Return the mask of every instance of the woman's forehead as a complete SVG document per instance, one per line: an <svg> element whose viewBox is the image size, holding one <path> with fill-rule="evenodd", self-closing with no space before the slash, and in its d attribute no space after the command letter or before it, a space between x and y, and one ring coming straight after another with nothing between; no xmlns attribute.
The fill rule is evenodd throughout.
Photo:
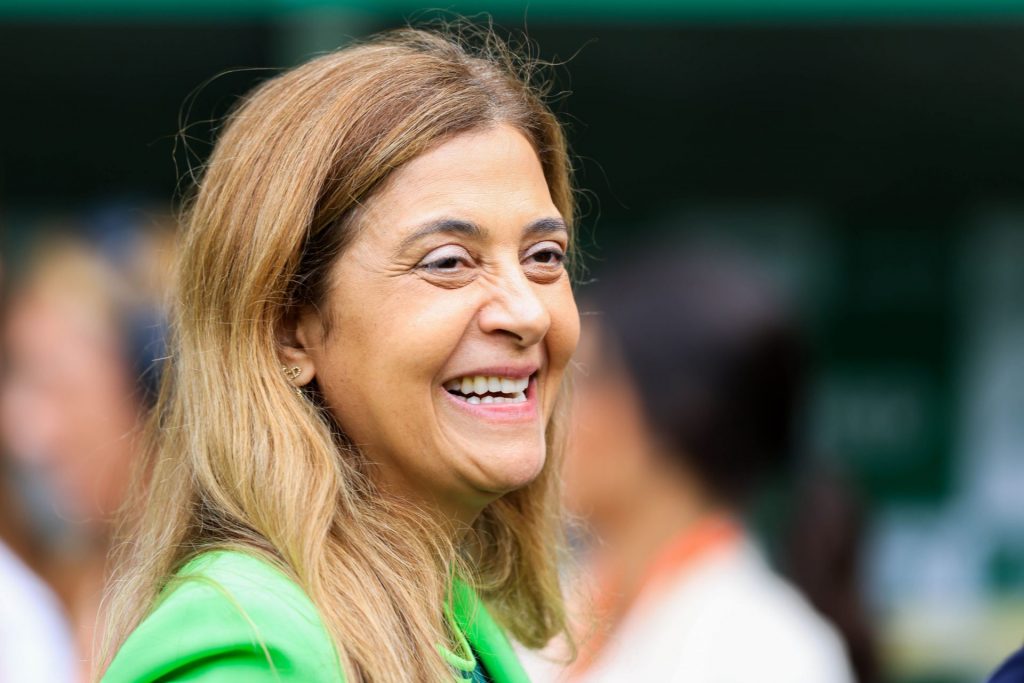
<svg viewBox="0 0 1024 683"><path fill-rule="evenodd" d="M370 223L383 217L410 226L417 226L429 220L457 216L472 222L482 222L497 210L506 215L512 212L536 213L540 208L546 214L559 214L554 206L540 162L531 144L519 131L508 125L458 135L418 157L396 171L384 187L367 202L362 216Z"/></svg>

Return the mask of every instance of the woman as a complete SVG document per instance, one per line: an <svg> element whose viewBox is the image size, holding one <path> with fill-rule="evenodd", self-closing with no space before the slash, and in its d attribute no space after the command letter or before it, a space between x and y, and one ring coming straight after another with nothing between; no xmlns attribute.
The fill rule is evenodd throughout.
<svg viewBox="0 0 1024 683"><path fill-rule="evenodd" d="M210 159L188 215L172 327L171 357L156 408L134 523L113 605L117 651L103 681L354 681L525 680L500 627L528 646L539 646L564 627L553 549L558 527L556 502L563 374L578 339L578 319L564 260L571 247L573 206L565 142L557 121L527 82L526 71L492 38L478 55L432 32L401 30L312 61L261 85L231 117Z"/></svg>

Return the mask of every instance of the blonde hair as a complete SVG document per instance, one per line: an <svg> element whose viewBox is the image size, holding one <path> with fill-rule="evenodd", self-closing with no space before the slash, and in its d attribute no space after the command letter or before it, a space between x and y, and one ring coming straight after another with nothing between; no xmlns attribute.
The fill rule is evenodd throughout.
<svg viewBox="0 0 1024 683"><path fill-rule="evenodd" d="M120 546L105 661L150 610L159 591L178 568L196 554L215 547L235 547L262 555L291 575L312 599L331 635L348 681L437 681L451 676L436 647L451 640L442 612L453 567L475 585L499 622L522 644L538 648L566 628L556 565L560 531L557 472L561 462L564 386L547 433L548 462L534 482L489 504L459 548L422 513L378 494L361 454L341 433L317 396L298 398L281 372L275 332L301 306L316 306L325 294L328 270L358 228L358 209L397 168L453 135L506 122L533 142L554 202L570 226L573 219L573 195L567 150L561 127L532 82L532 66L488 32L476 49L440 33L404 28L318 58L261 84L232 114L214 150L187 215L172 325L171 354L149 430L150 439L135 500L128 505L126 542Z"/></svg>

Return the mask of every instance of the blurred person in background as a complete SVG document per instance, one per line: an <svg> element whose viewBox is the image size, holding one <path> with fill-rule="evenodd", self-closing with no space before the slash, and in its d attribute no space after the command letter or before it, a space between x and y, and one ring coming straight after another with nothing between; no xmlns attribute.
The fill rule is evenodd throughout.
<svg viewBox="0 0 1024 683"><path fill-rule="evenodd" d="M666 254L635 259L597 284L586 300L583 334L577 358L580 365L574 435L564 474L567 502L593 533L581 562L586 583L576 629L580 649L576 661L564 672L532 659L530 663L535 680L606 681L652 680L688 683L849 683L854 678L838 633L796 591L770 569L741 521L746 505L768 479L789 465L803 380L803 352L797 330L766 287L731 264L690 254Z"/></svg>
<svg viewBox="0 0 1024 683"><path fill-rule="evenodd" d="M2 331L7 363L0 388L0 436L14 463L40 484L48 499L37 510L37 527L50 535L40 568L64 602L72 622L82 681L88 675L97 617L107 577L106 557L110 548L113 516L125 498L131 461L136 457L138 426L153 396L157 359L163 354L161 305L169 247L164 233L147 233L117 216L102 216L83 237L54 238L40 243L13 285Z"/></svg>
<svg viewBox="0 0 1024 683"><path fill-rule="evenodd" d="M19 555L25 554L32 545L25 532L21 511L15 503L16 499L11 482L5 477L0 477L0 597L0 677L0 683L19 681L45 681L49 683L70 683L75 680L76 672L74 649L68 624L59 602L42 580L36 576ZM0 372L4 369L3 357L0 353ZM0 302L4 291L0 286ZM0 284L3 275L0 268Z"/></svg>

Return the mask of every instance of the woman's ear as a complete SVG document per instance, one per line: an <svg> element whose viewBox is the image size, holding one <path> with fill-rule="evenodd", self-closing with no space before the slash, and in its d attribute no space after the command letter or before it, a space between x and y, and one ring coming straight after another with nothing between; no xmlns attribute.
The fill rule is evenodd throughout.
<svg viewBox="0 0 1024 683"><path fill-rule="evenodd" d="M316 377L316 360L318 356L316 352L322 335L322 326L318 316L311 312L304 311L286 315L277 328L277 341L279 358L282 364L282 370L294 386L304 386Z"/></svg>

